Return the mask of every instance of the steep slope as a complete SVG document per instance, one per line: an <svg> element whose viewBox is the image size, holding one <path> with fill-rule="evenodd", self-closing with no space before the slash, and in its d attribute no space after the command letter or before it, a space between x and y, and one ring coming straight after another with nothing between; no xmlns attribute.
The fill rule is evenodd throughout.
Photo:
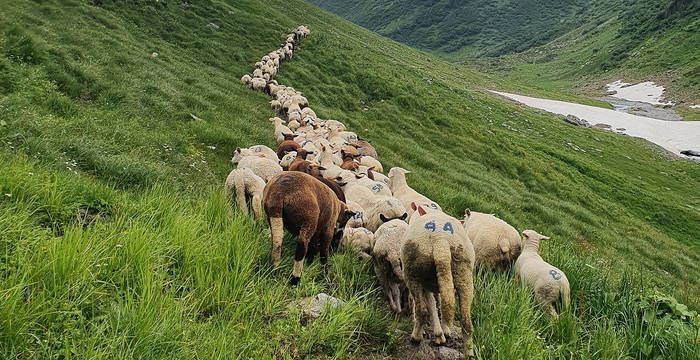
<svg viewBox="0 0 700 360"><path fill-rule="evenodd" d="M700 287L699 165L686 161L670 161L646 141L572 127L551 116L527 110L474 90L485 83L480 75L373 34L301 1L126 2L49 1L0 2L0 75L0 352L3 358L324 358L381 357L392 354L400 340L392 328L411 326L405 317L392 318L380 298L368 264L349 252L333 255L327 275L316 263L306 267L299 288L285 286L292 263L293 243L286 239L281 267L271 267L265 225L232 214L220 188L230 168L229 158L234 147L273 143L268 97L249 90L237 80L264 54L276 48L289 29L305 23L312 31L291 62L282 65L278 80L304 92L319 116L341 120L375 145L385 167L401 166L412 170L410 184L456 216L466 208L496 213L521 230L530 227L554 238L541 249L544 257L565 271L572 285L573 310L555 324L543 318L527 292L513 285L511 274L478 274L474 314L476 354L483 358L654 358L697 358L697 327L670 295L697 310ZM291 300L325 291L349 304L307 324L300 311L287 309ZM575 144L587 152L575 151L567 143Z"/></svg>
<svg viewBox="0 0 700 360"><path fill-rule="evenodd" d="M459 1L399 1L377 0L346 1L336 0L309 0L314 4L339 15L355 23L395 40L442 56L454 60L467 57L492 56L518 52L543 44L564 33L581 25L602 10L598 8L610 7L610 3L593 0L501 1L497 2L481 0Z"/></svg>

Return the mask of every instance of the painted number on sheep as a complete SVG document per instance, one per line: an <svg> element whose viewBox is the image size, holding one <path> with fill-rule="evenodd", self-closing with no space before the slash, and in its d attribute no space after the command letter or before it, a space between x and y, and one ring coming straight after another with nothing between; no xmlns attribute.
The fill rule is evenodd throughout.
<svg viewBox="0 0 700 360"><path fill-rule="evenodd" d="M549 272L553 279L558 280L560 280L562 276L560 273L555 270L550 270L550 272Z"/></svg>
<svg viewBox="0 0 700 360"><path fill-rule="evenodd" d="M372 188L372 190L378 193L379 192L383 189L383 186L380 184L375 184Z"/></svg>
<svg viewBox="0 0 700 360"><path fill-rule="evenodd" d="M434 221L429 221L431 222L427 222L424 227L428 230L434 232L436 228L436 225Z"/></svg>
<svg viewBox="0 0 700 360"><path fill-rule="evenodd" d="M292 177L288 175L282 175L278 177L277 182L284 186L288 185L294 181L293 177Z"/></svg>
<svg viewBox="0 0 700 360"><path fill-rule="evenodd" d="M435 203L431 203L430 206L432 208L436 210L438 209L438 207Z"/></svg>
<svg viewBox="0 0 700 360"><path fill-rule="evenodd" d="M361 212L357 212L353 215L353 219L362 219L363 217L363 213Z"/></svg>
<svg viewBox="0 0 700 360"><path fill-rule="evenodd" d="M451 223L449 222L448 222L444 224L443 231L447 232L451 232L449 233L454 234L454 231Z"/></svg>
<svg viewBox="0 0 700 360"><path fill-rule="evenodd" d="M262 150L263 149L259 147L255 147L254 150L254 152L261 152Z"/></svg>

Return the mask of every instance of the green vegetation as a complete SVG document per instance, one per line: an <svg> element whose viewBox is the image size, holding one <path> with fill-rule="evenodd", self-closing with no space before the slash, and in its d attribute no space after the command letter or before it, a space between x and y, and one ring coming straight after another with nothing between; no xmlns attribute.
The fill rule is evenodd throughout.
<svg viewBox="0 0 700 360"><path fill-rule="evenodd" d="M305 23L312 31L290 63L283 63L277 80L303 91L319 116L340 120L375 144L385 167L401 166L412 170L408 182L456 216L466 208L495 213L519 229L532 228L553 238L542 246L543 256L566 272L572 286L572 308L556 324L543 317L527 292L514 285L512 274L477 274L473 315L477 358L641 358L693 359L699 357L700 235L700 166L687 160L670 161L658 148L642 140L568 125L553 117L512 105L479 91L490 79L378 36L300 1L201 1L189 3L142 0L133 2L53 0L0 2L0 214L0 358L9 359L340 358L379 358L392 354L401 340L392 329L411 327L407 318L391 316L380 297L369 264L348 251L331 257L328 275L316 263L306 267L299 288L286 287L294 245L286 238L281 267L270 265L266 225L232 214L221 189L233 147L273 143L268 96L249 91L238 80L259 57L277 47L289 29ZM300 311L287 309L289 302L323 291L348 303L303 326ZM568 141L587 151L574 152Z"/></svg>

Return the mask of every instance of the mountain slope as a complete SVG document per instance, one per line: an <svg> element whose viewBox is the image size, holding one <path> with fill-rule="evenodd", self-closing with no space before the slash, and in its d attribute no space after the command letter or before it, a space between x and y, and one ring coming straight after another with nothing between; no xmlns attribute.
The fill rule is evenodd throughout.
<svg viewBox="0 0 700 360"><path fill-rule="evenodd" d="M609 7L608 3L594 0L501 1L497 2L480 0L460 1L396 1L376 0L348 1L328 0L311 0L312 3L337 14L355 23L395 40L417 48L432 52L453 60L466 57L493 56L509 53L519 52L544 43L582 24L599 11L598 7Z"/></svg>
<svg viewBox="0 0 700 360"><path fill-rule="evenodd" d="M555 324L542 317L527 291L513 285L512 274L477 274L474 310L475 348L481 358L545 358L696 358L700 352L696 339L697 327L670 295L697 310L700 288L700 221L699 165L687 161L672 161L644 140L572 127L552 116L525 109L477 91L485 82L481 75L375 35L301 1L268 1L135 2L53 0L0 2L0 78L0 354L7 359L44 358L380 358L393 354L401 340L393 329L411 327L407 318L390 315L380 297L370 265L348 251L333 255L327 275L316 262L306 268L299 288L285 286L292 264L293 242L286 238L280 268L270 265L266 225L231 213L221 188L230 167L229 158L235 146L274 145L267 96L252 92L237 80L264 54L276 48L290 29L304 23L312 30L290 62L283 64L276 80L302 90L319 116L340 120L374 144L385 167L401 166L411 170L408 182L456 216L466 208L495 213L521 230L531 227L553 238L542 246L542 255L565 271L572 285L573 309ZM340 297L348 304L308 324L299 311L287 309L290 301L321 292ZM569 141L587 152L572 150Z"/></svg>

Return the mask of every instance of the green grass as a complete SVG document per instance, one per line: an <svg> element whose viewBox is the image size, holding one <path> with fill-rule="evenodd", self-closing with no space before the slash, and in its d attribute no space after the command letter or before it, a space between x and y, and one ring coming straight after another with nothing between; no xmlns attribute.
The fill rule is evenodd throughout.
<svg viewBox="0 0 700 360"><path fill-rule="evenodd" d="M543 257L565 271L572 285L572 309L556 324L543 317L526 291L514 284L512 274L477 274L473 315L477 358L638 358L692 359L700 356L698 317L684 319L674 303L652 297L658 290L697 310L700 306L700 218L699 165L685 160L669 161L659 149L642 140L570 126L553 117L512 105L480 92L493 79L387 40L300 1L209 1L193 4L140 1L127 4L102 0L102 6L59 0L0 3L0 62L0 357L10 359L40 358L151 359L196 358L381 358L393 354L400 341L393 328L410 329L408 319L391 315L381 299L369 264L350 252L335 254L325 275L317 262L305 268L300 287L288 288L293 242L286 238L281 266L272 268L265 226L231 212L221 189L234 147L273 143L268 97L250 91L237 80L263 55L278 46L289 29L305 23L312 31L290 63L284 63L276 80L302 90L319 116L340 120L375 144L385 167L401 166L411 170L408 182L455 216L466 208L495 213L521 230L532 228L553 238L542 246ZM288 310L289 302L324 291L348 303L304 327L298 310ZM567 141L585 149L585 153L572 150ZM219 31L205 25L210 21L220 26Z"/></svg>

